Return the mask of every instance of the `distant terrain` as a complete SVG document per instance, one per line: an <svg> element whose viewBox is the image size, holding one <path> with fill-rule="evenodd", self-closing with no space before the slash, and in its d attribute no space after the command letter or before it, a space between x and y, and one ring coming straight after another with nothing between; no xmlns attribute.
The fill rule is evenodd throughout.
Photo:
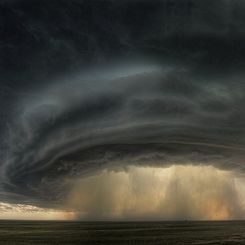
<svg viewBox="0 0 245 245"><path fill-rule="evenodd" d="M72 222L42 221L0 221L0 244L10 245L19 244L245 244L245 221L207 222L188 221L176 222Z"/></svg>

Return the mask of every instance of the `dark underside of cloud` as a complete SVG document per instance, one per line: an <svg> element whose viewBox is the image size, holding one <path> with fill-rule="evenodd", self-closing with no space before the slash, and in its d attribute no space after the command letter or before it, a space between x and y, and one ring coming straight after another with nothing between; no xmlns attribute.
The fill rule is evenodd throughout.
<svg viewBox="0 0 245 245"><path fill-rule="evenodd" d="M44 206L51 206L58 204L68 190L71 180L92 174L102 169L121 169L129 165L148 166L169 166L173 164L204 164L244 173L245 139L245 85L244 81L245 49L245 5L242 1L196 1L192 0L132 1L30 1L0 1L0 69L1 135L2 139L1 152L1 201L19 202Z"/></svg>

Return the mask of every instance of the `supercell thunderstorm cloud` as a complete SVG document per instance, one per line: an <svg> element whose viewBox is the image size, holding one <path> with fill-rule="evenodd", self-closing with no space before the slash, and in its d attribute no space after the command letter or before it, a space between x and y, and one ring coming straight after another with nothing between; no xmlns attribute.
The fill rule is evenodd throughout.
<svg viewBox="0 0 245 245"><path fill-rule="evenodd" d="M57 1L39 1L18 0L12 1L0 1L0 71L1 131L0 202L27 205L43 208L74 210L88 218L156 218L159 214L163 218L244 218L241 196L237 196L235 178L243 178L245 171L245 75L244 71L245 59L245 3L241 0L216 0L198 1L194 0L124 1ZM213 200L213 206L207 210L205 205L197 207L193 203ZM206 216L199 213L213 212L217 204L222 213ZM165 194L156 201L152 189L159 194L162 187ZM190 204L182 202L186 197L195 207L190 212ZM192 181L198 184L193 192ZM145 214L148 207L156 207ZM200 191L204 193L202 197L197 196ZM126 199L131 201L123 205Z"/></svg>

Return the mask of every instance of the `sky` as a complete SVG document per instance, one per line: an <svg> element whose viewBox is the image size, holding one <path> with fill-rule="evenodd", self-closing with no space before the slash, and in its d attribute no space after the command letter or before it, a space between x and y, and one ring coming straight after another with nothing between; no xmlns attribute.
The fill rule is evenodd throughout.
<svg viewBox="0 0 245 245"><path fill-rule="evenodd" d="M91 1L65 0L40 1L22 0L0 0L0 195L0 219L68 219L91 220L189 220L244 219L245 210L245 182L244 178L245 140L245 91L244 75L245 53L245 3L241 0L158 0L154 1L104 0Z"/></svg>

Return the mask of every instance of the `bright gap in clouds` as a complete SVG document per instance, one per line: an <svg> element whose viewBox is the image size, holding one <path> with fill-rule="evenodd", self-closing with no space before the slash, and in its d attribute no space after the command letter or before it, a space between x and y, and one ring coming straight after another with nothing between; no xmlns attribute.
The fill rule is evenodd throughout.
<svg viewBox="0 0 245 245"><path fill-rule="evenodd" d="M74 218L74 216L73 212L57 210L44 208L41 208L30 205L20 204L10 204L1 202L0 205L0 219L21 220L69 220Z"/></svg>
<svg viewBox="0 0 245 245"><path fill-rule="evenodd" d="M46 220L70 220L74 219L87 220L193 220L221 220L244 219L245 215L244 209L245 205L245 178L233 172L216 169L212 166L175 165L167 168L153 167L143 167L131 166L126 169L112 170L104 170L92 176L82 178L74 181L70 192L67 197L63 202L63 209L68 211L40 208L28 205L17 205L0 203L0 219L7 219Z"/></svg>

